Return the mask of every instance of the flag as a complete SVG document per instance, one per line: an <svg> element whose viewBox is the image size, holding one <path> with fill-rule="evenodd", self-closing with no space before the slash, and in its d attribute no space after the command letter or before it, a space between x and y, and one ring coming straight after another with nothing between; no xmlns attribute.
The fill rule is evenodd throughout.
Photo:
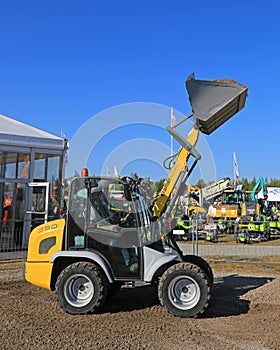
<svg viewBox="0 0 280 350"><path fill-rule="evenodd" d="M74 177L79 177L79 172L78 174L77 170L75 170L74 175Z"/></svg>
<svg viewBox="0 0 280 350"><path fill-rule="evenodd" d="M65 139L64 140L65 150L65 154L64 161L65 165L68 165L69 159L68 160L68 155L69 143L67 138L62 129L61 131L61 138Z"/></svg>
<svg viewBox="0 0 280 350"><path fill-rule="evenodd" d="M110 170L108 165L107 167L106 170L106 176L111 176Z"/></svg>
<svg viewBox="0 0 280 350"><path fill-rule="evenodd" d="M175 126L177 123L175 115L173 108L172 106L171 108L171 127L175 127Z"/></svg>
<svg viewBox="0 0 280 350"><path fill-rule="evenodd" d="M115 177L119 177L119 173L117 168L115 164L114 167L114 175Z"/></svg>
<svg viewBox="0 0 280 350"><path fill-rule="evenodd" d="M236 179L239 179L240 175L239 177L238 165L235 152L234 152L233 156L234 160L234 171Z"/></svg>

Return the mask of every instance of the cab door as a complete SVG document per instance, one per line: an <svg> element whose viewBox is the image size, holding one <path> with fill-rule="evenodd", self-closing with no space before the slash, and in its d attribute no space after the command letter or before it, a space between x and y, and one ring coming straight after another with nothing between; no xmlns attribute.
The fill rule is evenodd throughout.
<svg viewBox="0 0 280 350"><path fill-rule="evenodd" d="M48 218L49 195L49 182L33 182L28 184L29 192L29 200L27 213L29 217L31 224L31 230L37 226L46 222L47 222Z"/></svg>

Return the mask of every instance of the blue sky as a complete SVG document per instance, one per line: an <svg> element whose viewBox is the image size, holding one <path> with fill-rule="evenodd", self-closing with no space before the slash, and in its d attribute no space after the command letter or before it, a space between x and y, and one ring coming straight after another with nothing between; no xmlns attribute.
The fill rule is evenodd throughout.
<svg viewBox="0 0 280 350"><path fill-rule="evenodd" d="M184 81L192 71L198 79L230 78L249 86L249 92L245 108L211 135L205 137L215 160L217 178L233 175L233 151L236 152L241 177L280 177L280 167L278 163L279 117L279 87L280 75L279 58L280 46L279 1L240 0L146 1L96 1L92 0L68 1L5 1L1 0L0 5L1 24L0 35L1 50L0 61L0 113L57 135L63 130L70 141L81 126L94 116L103 111L125 103L144 102L173 107L184 115L190 114L190 107ZM117 138L120 145L134 138L158 139L162 134L162 142L168 145L169 137L141 124L138 129L134 126L129 131L125 128L118 130ZM165 175L159 165L140 159L127 165L124 170L130 173L133 169L142 176L150 176L155 180ZM92 154L87 164L92 172L97 174L100 170L99 163L107 156L103 152L117 147L115 135L104 139L104 146ZM165 112L162 123L169 123L169 116Z"/></svg>

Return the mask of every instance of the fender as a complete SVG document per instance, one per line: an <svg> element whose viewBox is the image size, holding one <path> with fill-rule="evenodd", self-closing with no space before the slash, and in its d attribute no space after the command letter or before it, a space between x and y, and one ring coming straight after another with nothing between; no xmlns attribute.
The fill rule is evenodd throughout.
<svg viewBox="0 0 280 350"><path fill-rule="evenodd" d="M174 255L169 253L163 253L150 248L146 246L143 247L144 261L144 281L147 282L151 282L153 278L154 275L159 268L165 264L170 263L173 261L180 261L179 255L177 254Z"/></svg>
<svg viewBox="0 0 280 350"><path fill-rule="evenodd" d="M52 255L52 256L49 262L53 264L57 258L76 258L80 259L85 258L93 261L97 263L103 270L110 283L114 282L111 272L106 262L97 254L93 252L89 251L84 251L78 250L80 251L59 251Z"/></svg>

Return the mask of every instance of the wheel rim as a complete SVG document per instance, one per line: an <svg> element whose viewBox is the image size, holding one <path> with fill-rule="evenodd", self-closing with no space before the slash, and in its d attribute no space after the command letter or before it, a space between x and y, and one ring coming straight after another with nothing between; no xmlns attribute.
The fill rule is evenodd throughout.
<svg viewBox="0 0 280 350"><path fill-rule="evenodd" d="M95 291L94 285L93 284L91 280L86 276L82 274L75 274L67 279L64 286L64 296L68 303L75 307L82 307L88 304L92 299L94 295Z"/></svg>
<svg viewBox="0 0 280 350"><path fill-rule="evenodd" d="M169 298L171 302L174 306L183 310L188 310L196 306L200 299L201 293L200 288L197 282L193 278L189 277L182 277L178 277L173 279L170 285L168 295L169 293Z"/></svg>

